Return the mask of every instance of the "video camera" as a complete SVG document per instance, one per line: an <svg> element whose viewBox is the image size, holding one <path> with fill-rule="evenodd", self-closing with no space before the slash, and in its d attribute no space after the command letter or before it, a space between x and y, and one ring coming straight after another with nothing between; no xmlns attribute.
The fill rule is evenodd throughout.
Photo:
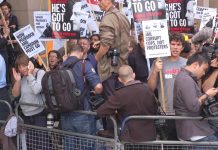
<svg viewBox="0 0 218 150"><path fill-rule="evenodd" d="M211 61L212 60L216 58L218 59L218 44L216 43L205 43L202 48L202 51L206 52L208 55Z"/></svg>

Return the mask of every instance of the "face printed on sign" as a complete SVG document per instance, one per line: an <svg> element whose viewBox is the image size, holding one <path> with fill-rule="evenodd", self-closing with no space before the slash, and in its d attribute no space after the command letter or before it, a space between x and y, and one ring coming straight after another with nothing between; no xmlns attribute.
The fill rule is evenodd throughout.
<svg viewBox="0 0 218 150"><path fill-rule="evenodd" d="M81 12L81 2L77 2L73 5L72 14L72 15L70 19L72 21L73 25L73 30L76 31L80 30L80 13L78 12Z"/></svg>
<svg viewBox="0 0 218 150"><path fill-rule="evenodd" d="M187 22L188 26L193 26L194 24L194 9L195 1L191 0L187 2L187 8L186 6L187 9L185 17L187 18Z"/></svg>

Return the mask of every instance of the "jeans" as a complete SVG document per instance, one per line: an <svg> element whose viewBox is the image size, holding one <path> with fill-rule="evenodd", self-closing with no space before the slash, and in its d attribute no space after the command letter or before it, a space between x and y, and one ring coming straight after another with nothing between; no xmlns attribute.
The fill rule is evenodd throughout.
<svg viewBox="0 0 218 150"><path fill-rule="evenodd" d="M198 140L195 142L217 142L218 141L218 137L217 136L213 134L214 135L210 135L204 138ZM190 150L200 150L204 149L209 150L218 150L218 147L216 146L213 147L211 146L212 147L208 146L209 147L205 148L201 146L193 146L193 149Z"/></svg>
<svg viewBox="0 0 218 150"><path fill-rule="evenodd" d="M26 133L27 134L26 138L27 146L27 150L36 150L34 149L41 150L48 150L50 145L49 146L49 141L47 133L37 130L33 129L28 129ZM40 113L32 116L23 116L24 122L25 124L38 126L42 127L46 127L46 114L43 112Z"/></svg>
<svg viewBox="0 0 218 150"><path fill-rule="evenodd" d="M9 109L7 105L3 103L0 103L0 120L6 120L10 113ZM6 87L2 87L4 88L0 88L0 100L4 100L8 102L9 102L10 105L10 98L8 90Z"/></svg>
<svg viewBox="0 0 218 150"><path fill-rule="evenodd" d="M96 124L95 117L93 116L83 114L75 113L65 113L61 114L61 125L63 130L77 133L93 135L96 133ZM69 135L66 135L64 138L64 150L80 149L85 150L94 150L95 148L95 143L90 141L89 140L85 138L81 139L82 138L73 137Z"/></svg>

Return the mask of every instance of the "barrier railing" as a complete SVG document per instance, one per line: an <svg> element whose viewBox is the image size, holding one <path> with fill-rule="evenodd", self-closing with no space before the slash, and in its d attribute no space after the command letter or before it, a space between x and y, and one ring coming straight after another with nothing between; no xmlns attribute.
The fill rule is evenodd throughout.
<svg viewBox="0 0 218 150"><path fill-rule="evenodd" d="M0 100L0 105L6 106L8 108L9 112L8 111L9 114L8 115L14 112L13 111L13 110L10 104L8 104L10 103L5 100ZM6 123L6 120L0 120L0 127ZM3 146L0 142L0 150L4 149L3 148Z"/></svg>
<svg viewBox="0 0 218 150"><path fill-rule="evenodd" d="M122 149L128 150L132 149L137 150L218 150L218 141L216 142L200 142L182 141L162 141L158 140L156 141L138 142L133 143L127 142L122 142ZM129 120L138 119L142 120L141 119L145 120L150 119L163 119L168 120L166 119L175 120L185 120L183 119L190 120L199 120L203 119L212 120L218 120L218 117L213 117L205 118L198 116L200 117L195 117L177 116L129 116L124 119L121 126L121 130Z"/></svg>
<svg viewBox="0 0 218 150"><path fill-rule="evenodd" d="M37 149L44 149L61 150L66 149L66 145L70 149L103 149L111 150L109 149L121 150L125 149L126 150L167 150L190 150L194 149L201 150L214 150L218 149L218 142L206 142L172 141L158 141L160 140L155 141L139 142L132 143L124 141L120 142L118 136L118 130L116 120L112 117L110 117L114 125L114 139L100 137L98 136L82 134L69 132L61 130L54 129L50 129L46 128L23 124L18 124L25 132L26 136L31 135L30 139L34 139L38 138L37 143L34 143L34 140L28 140L25 144L21 143L22 139L19 139L18 142L19 149L24 149L25 145L34 150ZM135 119L173 119L185 119L196 120L205 119L214 120L218 120L218 117L205 118L199 117L195 117L173 116L130 116L125 118L123 122L121 127L124 127L126 123L130 120ZM18 107L21 105L26 105L40 107L46 107L43 105L36 105L25 103L19 103L16 108L15 112L18 116ZM81 113L89 115L96 115L96 112L84 111L74 111ZM36 147L40 144L40 148Z"/></svg>
<svg viewBox="0 0 218 150"><path fill-rule="evenodd" d="M107 150L114 149L121 149L118 147L120 147L117 128L116 120L112 117L109 118L113 121L114 129L114 139L106 138L93 135L82 134L78 133L74 133L66 131L55 129L51 129L43 127L38 127L36 126L19 123L19 127L22 128L24 134L20 136L17 137L17 144L19 148L20 149L24 149L27 147L31 149L31 150L40 149L45 149L60 150L67 147L67 149L109 149ZM45 105L41 105L26 103L18 103L15 109L15 113L18 117L18 108L22 105L32 106L37 107L42 107L46 108L46 106ZM75 112L83 114L91 115L96 116L96 112L86 111L75 111Z"/></svg>

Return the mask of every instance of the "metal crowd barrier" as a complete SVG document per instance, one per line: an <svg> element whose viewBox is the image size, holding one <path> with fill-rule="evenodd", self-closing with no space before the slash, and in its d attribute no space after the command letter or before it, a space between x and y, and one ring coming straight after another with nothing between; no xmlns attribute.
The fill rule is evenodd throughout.
<svg viewBox="0 0 218 150"><path fill-rule="evenodd" d="M7 107L8 107L9 112L8 116L9 115L14 112L13 111L13 110L10 104L5 100L0 100L0 105L2 105L2 104ZM6 120L0 120L0 127L6 123ZM0 150L4 149L3 148L3 146L0 142Z"/></svg>
<svg viewBox="0 0 218 150"><path fill-rule="evenodd" d="M19 134L19 136L17 136L17 141L18 149L21 150L31 149L32 150L62 150L66 149L73 150L91 149L96 150L112 150L119 149L119 145L120 146L118 137L117 133L117 125L115 119L112 117L110 117L114 125L114 139L101 137L92 135L82 134L65 131L56 129L52 129L30 125L28 125L21 123L20 122L19 127L22 131L22 134ZM44 105L40 105L25 103L18 103L15 110L16 115L18 116L18 110L19 106L24 105L40 107L45 107ZM81 113L89 115L94 115L95 117L96 113L95 112L87 111L74 111Z"/></svg>
<svg viewBox="0 0 218 150"><path fill-rule="evenodd" d="M138 142L133 143L127 142L122 142L122 148L120 149L131 150L218 150L218 142L203 142L175 141L162 141L158 140L156 141ZM176 116L129 116L124 119L121 127L124 127L126 123L130 120L137 119L162 119L181 120L185 120L183 119L190 120L199 120L203 119L212 120L218 120L218 117L203 118L201 117L194 117Z"/></svg>

